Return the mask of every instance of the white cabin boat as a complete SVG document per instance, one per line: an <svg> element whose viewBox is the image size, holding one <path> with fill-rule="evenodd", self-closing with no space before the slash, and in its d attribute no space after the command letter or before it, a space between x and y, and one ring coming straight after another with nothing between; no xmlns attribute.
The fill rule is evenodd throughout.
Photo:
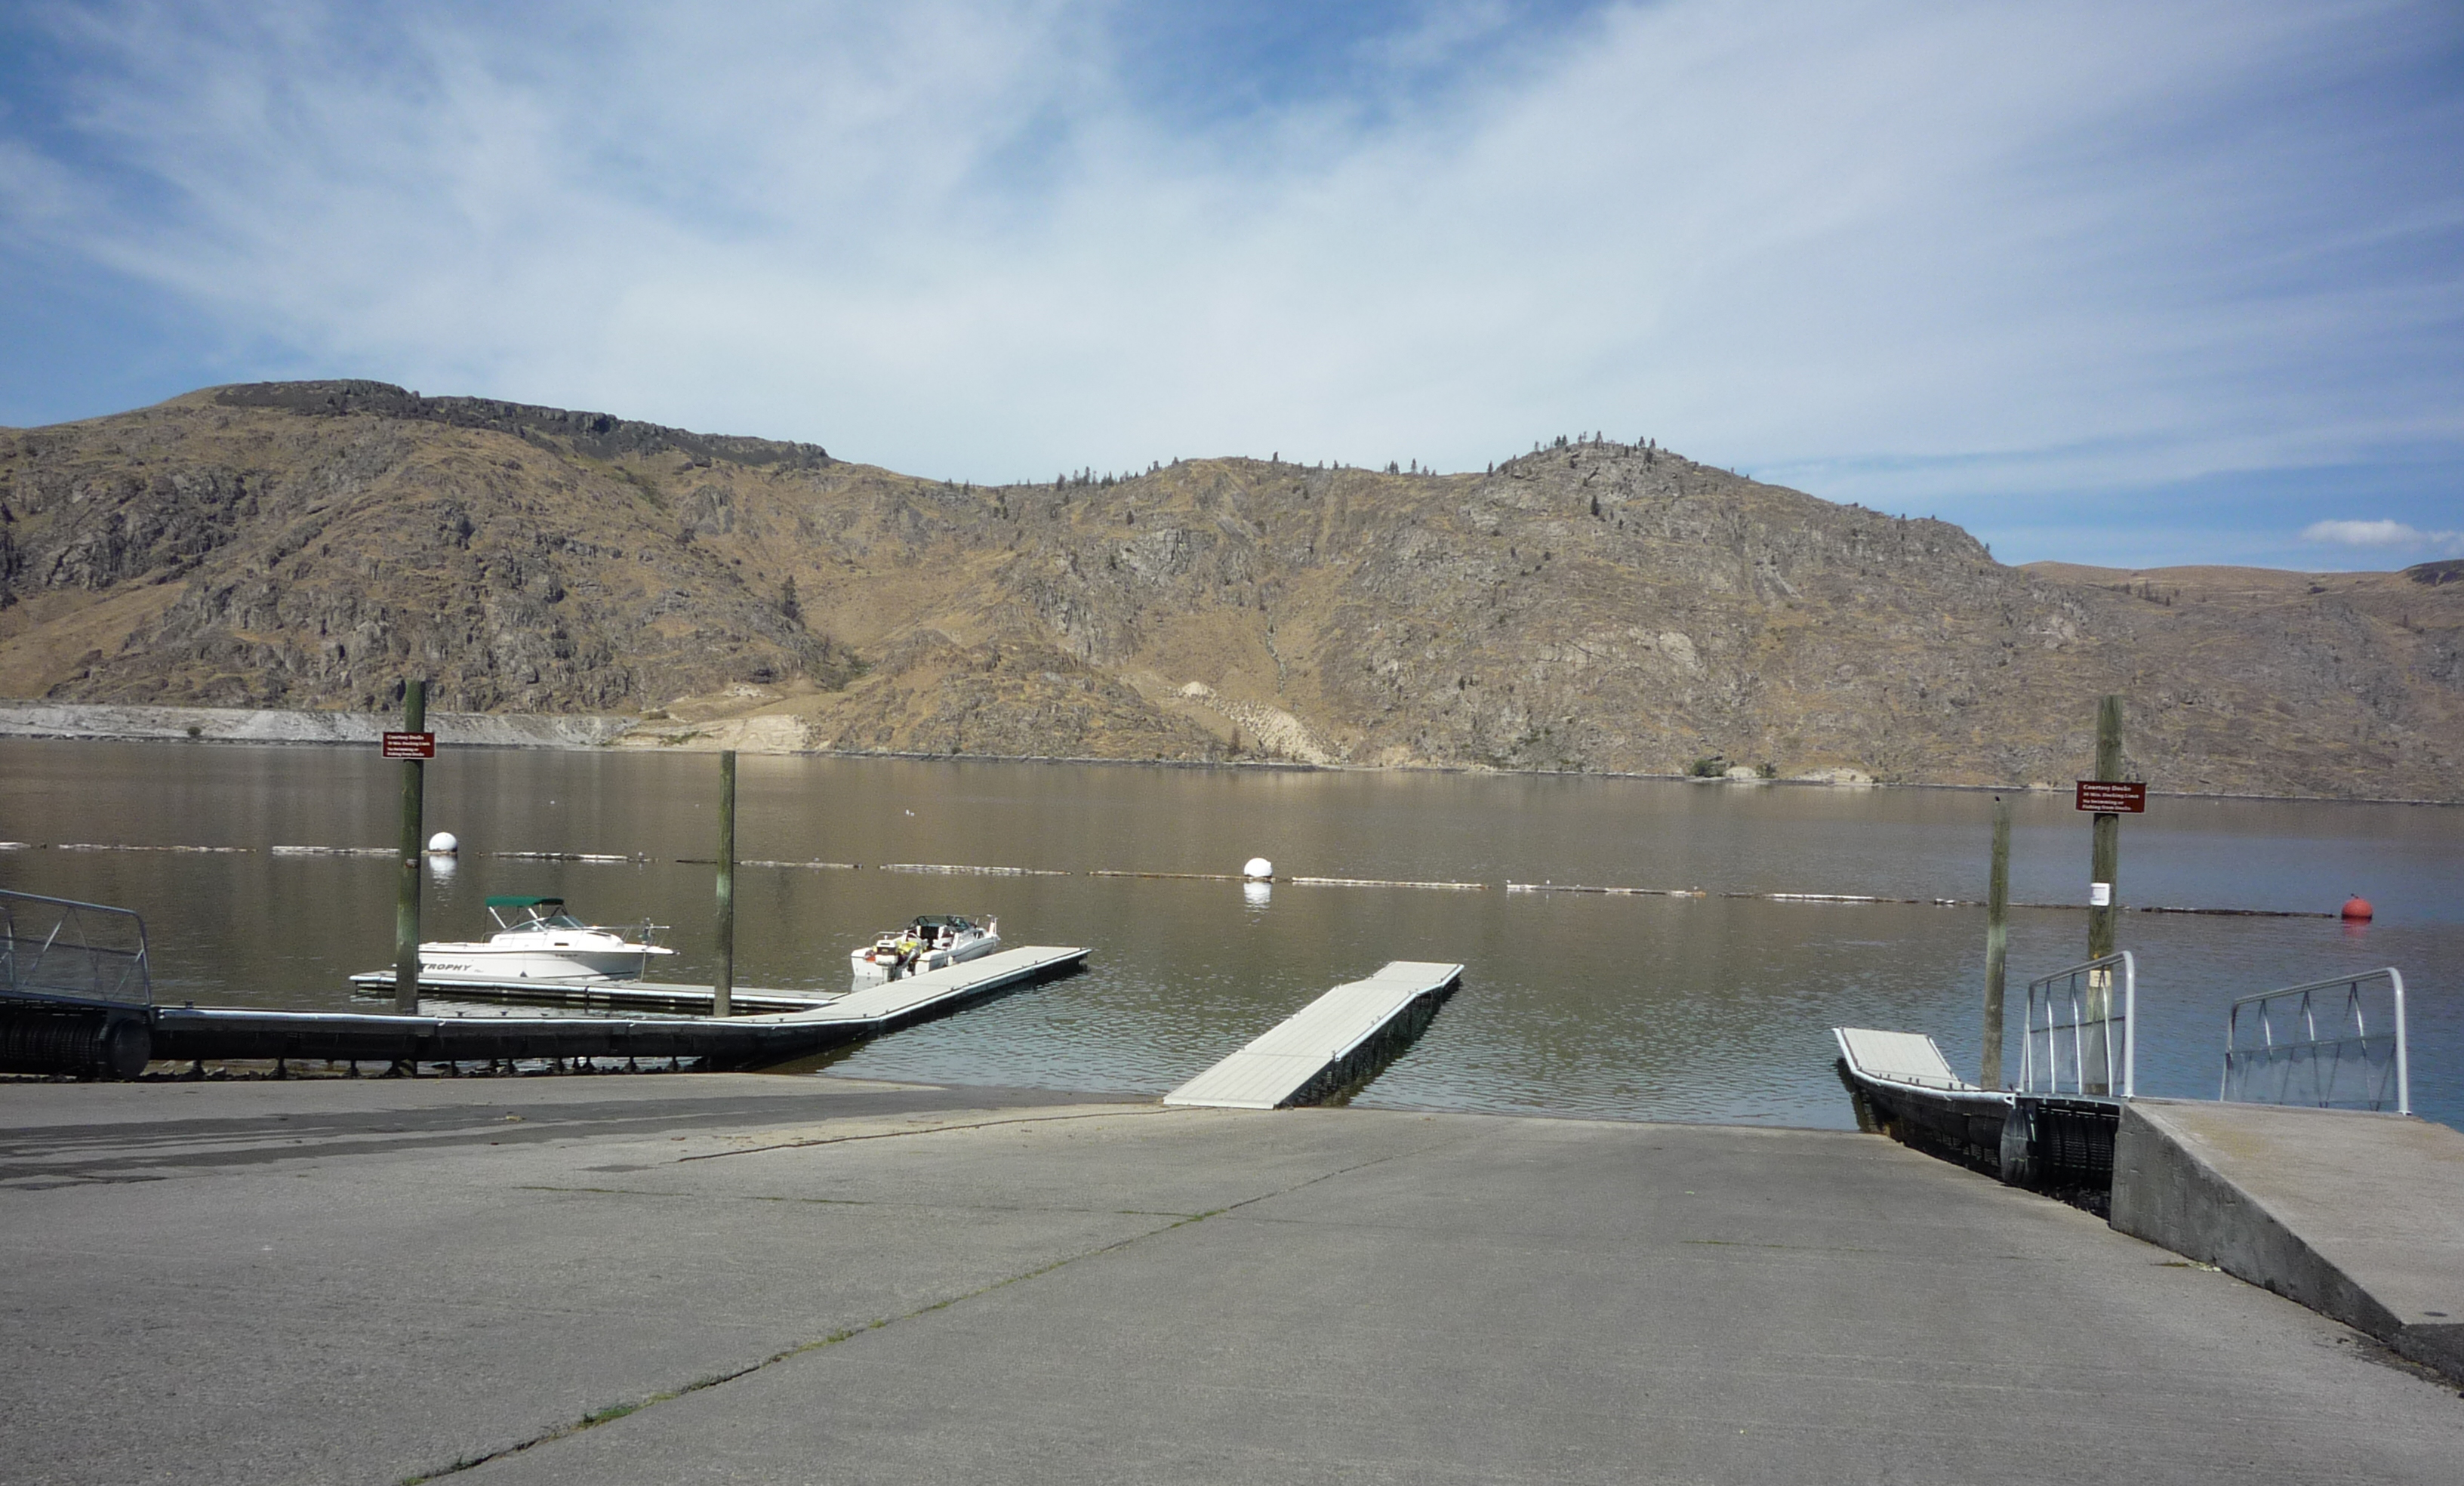
<svg viewBox="0 0 2464 1486"><path fill-rule="evenodd" d="M653 925L641 924L641 942L628 942L619 930L586 924L565 912L561 898L491 895L485 904L500 929L484 942L428 942L419 946L423 978L463 978L495 981L571 982L642 979L650 957L672 955L677 951L649 943Z"/></svg>
<svg viewBox="0 0 2464 1486"><path fill-rule="evenodd" d="M997 952L1001 946L997 919L988 918L980 923L961 916L919 915L906 929L879 935L873 943L850 953L852 973L859 982L890 981L922 971L939 969Z"/></svg>

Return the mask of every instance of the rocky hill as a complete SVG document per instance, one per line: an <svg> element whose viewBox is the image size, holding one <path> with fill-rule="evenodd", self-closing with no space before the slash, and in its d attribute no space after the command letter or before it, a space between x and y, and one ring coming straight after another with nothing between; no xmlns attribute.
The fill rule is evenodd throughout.
<svg viewBox="0 0 2464 1486"><path fill-rule="evenodd" d="M1960 528L1825 502L1642 446L1566 441L1473 475L1416 476L1230 457L1001 488L949 485L836 460L816 446L699 434L588 413L331 382L231 387L87 423L0 432L0 696L102 702L368 710L389 705L405 674L430 676L432 706L472 711L632 713L628 745L799 747L1002 755L1294 761L1659 772L1733 766L1934 782L2064 781L2082 771L2097 694L2129 695L2133 766L2161 788L2464 799L2464 585L2441 564L2396 575L2002 566Z"/></svg>

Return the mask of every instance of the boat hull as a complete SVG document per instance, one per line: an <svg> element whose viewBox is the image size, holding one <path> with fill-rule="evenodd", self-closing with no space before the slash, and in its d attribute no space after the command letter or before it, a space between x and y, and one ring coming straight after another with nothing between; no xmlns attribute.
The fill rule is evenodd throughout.
<svg viewBox="0 0 2464 1486"><path fill-rule="evenodd" d="M869 949L854 951L850 956L852 973L861 982L883 982L968 962L998 952L1001 946L998 935L988 935L958 946L954 950L919 955L903 966L876 962Z"/></svg>
<svg viewBox="0 0 2464 1486"><path fill-rule="evenodd" d="M650 955L673 952L647 945L622 950L497 948L485 944L422 945L420 955L423 973L502 981L522 980L560 982L638 979L643 977Z"/></svg>

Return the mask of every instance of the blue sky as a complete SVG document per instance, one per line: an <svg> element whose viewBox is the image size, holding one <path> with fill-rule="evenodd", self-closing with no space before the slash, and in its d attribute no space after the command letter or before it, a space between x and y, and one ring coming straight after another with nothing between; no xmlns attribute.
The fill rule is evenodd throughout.
<svg viewBox="0 0 2464 1486"><path fill-rule="evenodd" d="M1503 3L1316 5L1023 3L633 5L16 2L0 11L0 425L99 415L214 382L347 375L824 443L841 456L986 483L1213 453L1477 469L1557 433L1604 429L1837 499L1961 521L2007 560L2377 568L2464 553L2464 17L2447 4Z"/></svg>

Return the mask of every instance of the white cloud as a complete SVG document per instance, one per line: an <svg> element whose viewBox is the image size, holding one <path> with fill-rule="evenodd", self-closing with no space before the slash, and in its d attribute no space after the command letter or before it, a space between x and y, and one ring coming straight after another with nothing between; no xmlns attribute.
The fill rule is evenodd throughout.
<svg viewBox="0 0 2464 1486"><path fill-rule="evenodd" d="M2397 521L2323 520L2313 523L2302 530L2301 539L2308 543L2367 547L2431 548L2464 552L2464 531L2423 531Z"/></svg>
<svg viewBox="0 0 2464 1486"><path fill-rule="evenodd" d="M2332 96L2459 32L2440 7L2235 3L1969 7L1920 3L1613 5L1555 40L1359 111L1318 100L1194 134L1163 125L1114 59L1104 0L546 9L509 22L480 5L398 11L262 1L96 8L70 41L88 67L68 126L117 196L69 193L19 140L0 197L15 228L174 292L338 371L788 437L920 473L1000 480L1216 451L1476 467L1544 434L1598 427L1874 504L1988 492L2023 505L2062 491L2360 459L2387 443L2464 447L2455 375L2464 312L2446 235L2464 229L2448 154L2404 178L2431 125L2390 104L2349 115ZM1424 69L1500 12L1463 3L1385 45L1396 68Z"/></svg>

